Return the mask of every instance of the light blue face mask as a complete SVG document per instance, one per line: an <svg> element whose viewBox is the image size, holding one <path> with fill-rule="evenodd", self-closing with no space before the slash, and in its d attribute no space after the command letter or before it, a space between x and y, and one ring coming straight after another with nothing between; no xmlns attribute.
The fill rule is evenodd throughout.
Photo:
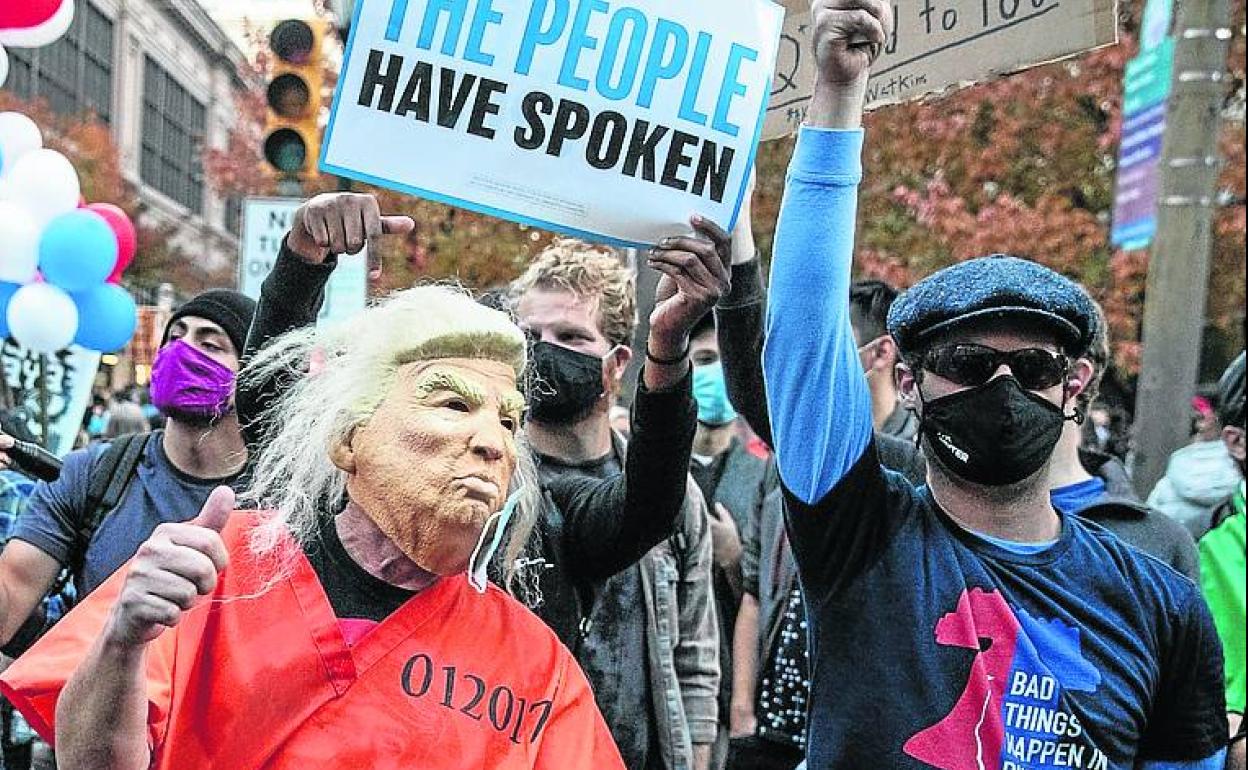
<svg viewBox="0 0 1248 770"><path fill-rule="evenodd" d="M693 392L697 405L697 416L699 421L708 425L719 426L733 422L737 418L737 413L728 399L724 372L721 363L699 365L693 368Z"/></svg>
<svg viewBox="0 0 1248 770"><path fill-rule="evenodd" d="M470 560L468 578L471 585L481 594L485 593L488 582L488 566L501 543L505 532L519 502L521 490L517 490L508 497L502 509L491 516L486 523Z"/></svg>

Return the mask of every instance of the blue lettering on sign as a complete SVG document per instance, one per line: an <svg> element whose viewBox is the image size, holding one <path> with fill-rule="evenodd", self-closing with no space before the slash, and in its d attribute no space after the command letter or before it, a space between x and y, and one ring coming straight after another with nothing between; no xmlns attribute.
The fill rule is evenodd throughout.
<svg viewBox="0 0 1248 770"><path fill-rule="evenodd" d="M642 10L628 6L612 9L609 0L577 0L574 7L570 0L531 0L513 71L522 76L530 75L540 48L560 49L558 85L581 92L595 91L605 99L618 102L634 97L637 107L652 109L658 89L667 81L680 90L678 119L736 138L742 127L731 119L735 102L748 96L747 78L742 76L742 68L759 60L760 51L737 43L731 43L716 94L705 80L715 38L709 32L696 33L669 18L649 18ZM496 56L487 50L486 39L491 27L502 26L505 14L495 7L496 0L461 0L426 0L413 46L488 67L495 66ZM410 0L392 0L384 39L398 43L406 23ZM605 34L600 29L594 22L605 16ZM598 52L596 64L590 52Z"/></svg>
<svg viewBox="0 0 1248 770"><path fill-rule="evenodd" d="M660 18L655 25L655 33L647 61L637 102L640 107L649 108L653 101L655 89L659 81L674 79L682 70L688 52L689 36L683 26L669 20ZM674 44L669 58L667 52L669 43Z"/></svg>
<svg viewBox="0 0 1248 770"><path fill-rule="evenodd" d="M712 129L736 137L739 132L739 126L728 121L728 117L733 97L746 95L746 86L738 81L742 61L758 61L758 51L733 43L729 56L721 86L721 90L717 102Z"/></svg>
<svg viewBox="0 0 1248 770"><path fill-rule="evenodd" d="M633 8L623 8L612 17L606 42L598 69L596 84L598 92L607 99L619 101L625 99L631 93L638 74L638 70L648 28L647 19L641 11ZM631 28L631 36L629 40L622 70L617 84L611 85L611 77L615 68L626 24Z"/></svg>
<svg viewBox="0 0 1248 770"><path fill-rule="evenodd" d="M417 41L417 47L427 51L431 49L438 24L443 14L450 14L440 53L446 56L454 56L467 8L467 0L428 0Z"/></svg>
<svg viewBox="0 0 1248 770"><path fill-rule="evenodd" d="M606 13L610 7L605 0L582 0L577 9L563 61L558 81L560 85L582 91L588 91L589 85L587 80L576 75L576 69L579 64L581 55L586 50L596 50L598 45L597 38L590 36L587 31L591 16L596 13Z"/></svg>
<svg viewBox="0 0 1248 770"><path fill-rule="evenodd" d="M468 61L492 67L495 57L491 54L485 53L481 47L487 25L496 25L501 23L504 15L493 8L493 0L478 0L478 5L474 14L465 51L464 58Z"/></svg>
<svg viewBox="0 0 1248 770"><path fill-rule="evenodd" d="M548 25L546 21L546 11L552 0L533 0L531 7L515 68L516 74L529 75L537 46L549 46L559 39L567 23L569 9L567 0L553 0L553 13Z"/></svg>
<svg viewBox="0 0 1248 770"><path fill-rule="evenodd" d="M679 112L679 117L697 125L705 125L707 121L707 116L697 111L696 106L697 98L705 71L707 58L712 38L708 33L700 32L697 39L689 74L686 84Z"/></svg>

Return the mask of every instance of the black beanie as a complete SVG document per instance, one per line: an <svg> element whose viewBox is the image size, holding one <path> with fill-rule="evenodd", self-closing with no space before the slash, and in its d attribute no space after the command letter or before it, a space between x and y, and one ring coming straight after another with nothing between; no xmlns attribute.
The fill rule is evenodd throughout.
<svg viewBox="0 0 1248 770"><path fill-rule="evenodd" d="M188 316L203 318L219 325L231 339L237 354L241 357L256 306L255 301L240 292L226 289L213 289L200 294L182 305L172 314L162 337L162 345L168 340L170 331L174 323L181 318Z"/></svg>

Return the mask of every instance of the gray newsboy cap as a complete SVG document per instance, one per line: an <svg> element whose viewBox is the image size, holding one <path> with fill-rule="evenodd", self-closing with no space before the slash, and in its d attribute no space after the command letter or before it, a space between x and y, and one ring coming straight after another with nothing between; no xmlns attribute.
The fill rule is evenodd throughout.
<svg viewBox="0 0 1248 770"><path fill-rule="evenodd" d="M917 352L935 335L971 321L995 320L1023 320L1051 329L1068 354L1078 356L1087 351L1098 326L1098 315L1092 300L1085 290L1073 281L1038 263L1006 255L996 254L949 266L918 282L895 301L888 316L888 328L903 354Z"/></svg>

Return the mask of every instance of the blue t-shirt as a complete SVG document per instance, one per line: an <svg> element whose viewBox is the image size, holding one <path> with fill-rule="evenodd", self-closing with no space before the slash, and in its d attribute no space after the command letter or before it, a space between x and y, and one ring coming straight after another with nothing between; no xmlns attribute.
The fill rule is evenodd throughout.
<svg viewBox="0 0 1248 770"><path fill-rule="evenodd" d="M1075 514L1099 502L1106 496L1106 485L1104 480L1097 476L1083 482L1065 486L1052 490L1050 496L1054 507L1063 513L1070 514Z"/></svg>
<svg viewBox="0 0 1248 770"><path fill-rule="evenodd" d="M795 151L776 234L763 367L790 534L809 614L811 675L808 756L810 770L917 769L971 770L1219 768L1228 733L1221 673L1221 650L1208 609L1193 582L1108 533L1063 514L1058 542L1035 553L1014 553L962 529L937 506L929 491L881 468L872 438L870 401L850 327L847 308L863 132L802 129Z"/></svg>
<svg viewBox="0 0 1248 770"><path fill-rule="evenodd" d="M235 477L223 479L198 479L181 472L170 462L163 449L163 431L152 432L130 484L116 509L103 520L93 536L85 555L83 569L73 577L78 598L84 597L131 557L160 523L183 522L195 517L214 487L232 482ZM53 483L39 482L24 513L18 521L12 537L28 542L48 554L63 565L68 564L71 544L88 513L86 500L90 484L91 469L100 462L108 444L96 444L67 455L59 479Z"/></svg>
<svg viewBox="0 0 1248 770"><path fill-rule="evenodd" d="M792 542L810 612L812 683L808 754L812 770L863 768L920 769L1137 768L1149 760L1198 760L1217 754L1226 737L1220 646L1206 606L1192 581L1103 531L1064 514L1059 542L1037 553L1015 553L962 529L940 510L925 487L916 489L901 476L882 470L873 446L824 499L811 506L787 495Z"/></svg>

